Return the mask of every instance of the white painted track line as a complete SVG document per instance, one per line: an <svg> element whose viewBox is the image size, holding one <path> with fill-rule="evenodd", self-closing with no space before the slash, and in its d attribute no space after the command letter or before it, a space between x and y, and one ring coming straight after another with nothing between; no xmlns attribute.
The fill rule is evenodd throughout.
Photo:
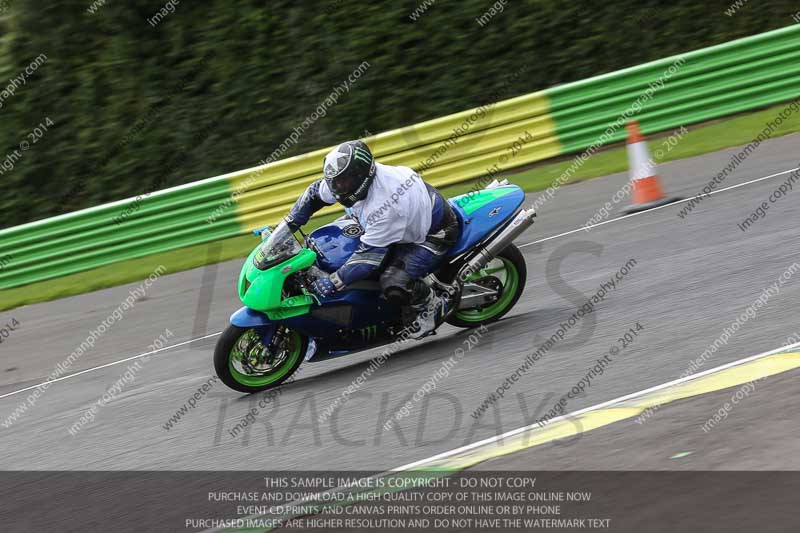
<svg viewBox="0 0 800 533"><path fill-rule="evenodd" d="M205 336L192 339L154 351L141 354L103 365L91 368L52 380L0 395L1 399L34 389L46 383L52 383L73 378L77 376L146 356L216 336L223 332L217 332ZM604 221L592 226L592 228L631 218L632 217L652 212L657 210L687 202L696 197L696 195L686 199L680 200L666 205L616 218ZM800 166L729 187L710 192L709 196L780 176L799 170ZM587 231L583 227L520 245L518 248L522 248L580 232Z"/></svg>
<svg viewBox="0 0 800 533"><path fill-rule="evenodd" d="M656 207L643 211L607 220L591 226L589 229L631 218L632 217L649 213L661 209L678 205L682 203L688 202L697 197L699 195L694 195L686 199L677 200L665 205ZM735 185L726 188L713 191L706 196L709 196L759 182L765 180L784 175L795 171L800 170L800 167L783 171ZM582 227L580 228L520 245L517 247L522 248L554 239L566 236L583 231L589 231Z"/></svg>
<svg viewBox="0 0 800 533"><path fill-rule="evenodd" d="M47 380L41 383L11 392L0 395L1 399L34 389L45 384L58 382L101 369L117 365L136 359L151 355L168 350L220 335L222 332L215 333L192 339L152 351L133 356L117 361L87 369L51 380Z"/></svg>

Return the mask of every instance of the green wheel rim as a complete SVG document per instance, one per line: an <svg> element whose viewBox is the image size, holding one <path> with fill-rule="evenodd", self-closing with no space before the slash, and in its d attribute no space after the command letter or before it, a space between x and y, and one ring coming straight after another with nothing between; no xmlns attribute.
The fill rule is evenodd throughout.
<svg viewBox="0 0 800 533"><path fill-rule="evenodd" d="M275 370L265 374L249 374L241 371L236 367L235 362L241 363L244 354L238 349L240 343L245 336L253 336L258 337L258 333L253 329L248 329L234 344L228 358L228 367L233 378L239 383L248 386L255 387L259 387L272 384L286 376L297 362L301 355L302 347L302 342L301 335L297 332L293 330L288 330L288 337L287 341L291 343L291 350L282 362L281 361Z"/></svg>
<svg viewBox="0 0 800 533"><path fill-rule="evenodd" d="M503 262L503 266L496 268L487 268L477 273L468 280L473 281L489 275L493 275L503 271L505 274L505 281L501 281L503 288L503 293L499 300L489 306L479 309L469 309L457 311L454 314L455 318L467 322L480 323L489 320L505 311L512 302L519 286L519 274L513 262L503 257L497 259Z"/></svg>

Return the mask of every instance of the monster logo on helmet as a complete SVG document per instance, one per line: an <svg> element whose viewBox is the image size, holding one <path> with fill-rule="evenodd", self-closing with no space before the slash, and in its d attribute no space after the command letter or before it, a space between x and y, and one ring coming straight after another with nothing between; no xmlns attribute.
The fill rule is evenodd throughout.
<svg viewBox="0 0 800 533"><path fill-rule="evenodd" d="M327 184L339 203L349 208L357 202L366 198L369 188L375 177L376 169L374 158L368 146L362 141L349 141L338 146L326 155L324 160L323 173Z"/></svg>

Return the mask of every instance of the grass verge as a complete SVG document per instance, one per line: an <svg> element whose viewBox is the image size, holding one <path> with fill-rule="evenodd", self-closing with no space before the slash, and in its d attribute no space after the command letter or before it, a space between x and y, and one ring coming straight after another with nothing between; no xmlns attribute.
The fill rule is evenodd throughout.
<svg viewBox="0 0 800 533"><path fill-rule="evenodd" d="M206 265L208 245L198 245L106 266L56 279L0 291L0 311L25 305L88 292L144 279L160 265L165 265L169 274ZM664 149L664 156L656 158L657 163L682 159L748 143L757 136L784 106L782 105L749 114L692 127L670 151ZM572 176L568 184L627 170L628 166L625 147L613 147L595 154ZM572 163L571 157L555 162L543 163L523 172L505 175L509 180L529 192L543 190L550 186ZM245 235L223 240L219 260L224 261L247 256L257 243L253 236ZM800 131L800 115L794 113L772 134L773 138ZM442 192L447 196L454 196L470 190L473 186L474 181L443 188ZM326 215L313 219L308 230L324 225L339 215ZM655 146L660 141L653 139L650 145Z"/></svg>

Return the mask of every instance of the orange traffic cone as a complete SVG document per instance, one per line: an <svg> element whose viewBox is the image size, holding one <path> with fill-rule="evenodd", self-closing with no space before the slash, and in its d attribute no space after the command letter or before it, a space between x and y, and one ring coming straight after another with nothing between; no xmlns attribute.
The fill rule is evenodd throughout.
<svg viewBox="0 0 800 533"><path fill-rule="evenodd" d="M630 169L630 176L633 189L633 203L620 211L624 214L629 214L646 210L665 205L681 199L676 197L666 197L661 186L660 179L656 173L655 164L649 153L646 140L640 131L638 121L631 121L627 123L628 134L627 147Z"/></svg>

